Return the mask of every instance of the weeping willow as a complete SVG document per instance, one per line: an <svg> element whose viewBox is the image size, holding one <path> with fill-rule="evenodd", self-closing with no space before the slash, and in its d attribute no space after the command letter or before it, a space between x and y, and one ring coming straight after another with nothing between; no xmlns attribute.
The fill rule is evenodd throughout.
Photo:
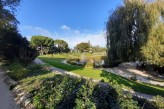
<svg viewBox="0 0 164 109"><path fill-rule="evenodd" d="M118 64L122 62L134 61L139 60L151 64L163 66L164 64L164 47L163 49L164 42L164 38L163 34L164 30L164 1L162 0L124 0L122 6L118 6L114 12L110 15L106 26L107 32L107 39L108 57L110 64L114 64L112 65Z"/></svg>

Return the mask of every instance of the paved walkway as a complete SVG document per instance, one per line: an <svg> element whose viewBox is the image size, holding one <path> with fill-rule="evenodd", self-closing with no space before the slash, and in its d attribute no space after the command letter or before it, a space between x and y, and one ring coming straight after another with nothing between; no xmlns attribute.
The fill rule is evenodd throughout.
<svg viewBox="0 0 164 109"><path fill-rule="evenodd" d="M150 84L155 85L157 85L164 86L164 82L160 82L149 79L148 78L148 77L152 77L153 78L152 76L143 72L133 68L128 68L116 67L114 68L106 68L102 69L108 72L110 72L114 74L124 76L122 77L128 78L133 76L136 75L136 79L139 81Z"/></svg>
<svg viewBox="0 0 164 109"><path fill-rule="evenodd" d="M54 72L59 74L68 74L72 76L81 77L81 76L71 72L70 72L51 66L50 66L50 68ZM143 93L133 92L133 91L128 91L129 90L123 89L124 91L127 91L130 92L132 95L140 97L140 98L144 98L149 100L152 100L153 97L152 95L148 95L148 94L142 94ZM38 64L42 64L43 66L44 64L48 64L40 60L40 59L35 59L34 62ZM93 80L94 82L98 82L98 80ZM86 79L89 79L89 78L86 78ZM84 77L85 78L85 77Z"/></svg>
<svg viewBox="0 0 164 109"><path fill-rule="evenodd" d="M12 92L10 91L8 85L7 87L7 83L6 85L3 80L5 77L4 72L0 70L0 109L20 109L20 108L16 103L14 100L14 98L12 96Z"/></svg>

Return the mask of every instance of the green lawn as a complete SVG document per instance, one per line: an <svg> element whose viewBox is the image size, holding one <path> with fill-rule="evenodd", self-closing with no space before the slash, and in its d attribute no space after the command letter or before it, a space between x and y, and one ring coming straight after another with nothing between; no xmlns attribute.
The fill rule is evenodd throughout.
<svg viewBox="0 0 164 109"><path fill-rule="evenodd" d="M61 55L57 54L59 55L55 55L54 54L53 59L51 55L39 56L38 58L51 65L58 68L65 70L70 71L74 73L78 74L84 77L92 78L98 80L104 79L106 81L112 80L116 82L123 87L128 87L133 90L138 92L143 93L154 95L159 95L164 96L164 88L163 88L156 86L151 85L139 82L136 82L125 78L108 72L100 70L96 70L91 68L86 68L77 66L69 65L62 63L60 62L65 59L66 59L67 55L65 54L66 55Z"/></svg>

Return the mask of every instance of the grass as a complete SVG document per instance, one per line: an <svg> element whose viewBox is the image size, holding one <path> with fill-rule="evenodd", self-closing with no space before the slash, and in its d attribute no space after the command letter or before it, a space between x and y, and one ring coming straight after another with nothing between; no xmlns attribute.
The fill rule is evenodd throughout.
<svg viewBox="0 0 164 109"><path fill-rule="evenodd" d="M156 95L164 96L164 88L156 86L151 85L144 83L133 81L117 75L107 72L100 70L98 70L90 68L86 68L78 66L68 65L61 62L62 60L66 59L66 56L68 55L62 55L58 54L53 56L55 57L53 59L51 55L47 55L38 57L38 58L51 65L58 68L78 74L84 77L92 78L98 80L104 79L106 81L111 81L111 80L117 83L123 87L128 87L133 90L138 92L147 94Z"/></svg>

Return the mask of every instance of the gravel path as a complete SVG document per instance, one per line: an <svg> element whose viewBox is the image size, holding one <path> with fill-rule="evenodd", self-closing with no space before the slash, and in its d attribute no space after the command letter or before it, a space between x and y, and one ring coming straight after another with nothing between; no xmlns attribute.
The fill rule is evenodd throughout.
<svg viewBox="0 0 164 109"><path fill-rule="evenodd" d="M20 108L16 103L14 100L13 96L12 98L12 93L9 89L9 87L5 84L3 80L5 77L4 72L0 70L0 109L20 109Z"/></svg>
<svg viewBox="0 0 164 109"><path fill-rule="evenodd" d="M81 77L81 76L74 73L63 70L52 66L50 68L53 72L61 74L68 74L72 76ZM152 95L144 94L137 92L129 91L125 89L122 90L127 91L131 93L132 95L137 96L140 98L144 98L148 100L152 100L153 96ZM44 62L39 59L35 59L34 62L38 64L43 64L41 65L48 64ZM98 82L98 80L93 80L94 82ZM88 79L90 78L85 78L87 79ZM86 77L82 77L84 78Z"/></svg>

